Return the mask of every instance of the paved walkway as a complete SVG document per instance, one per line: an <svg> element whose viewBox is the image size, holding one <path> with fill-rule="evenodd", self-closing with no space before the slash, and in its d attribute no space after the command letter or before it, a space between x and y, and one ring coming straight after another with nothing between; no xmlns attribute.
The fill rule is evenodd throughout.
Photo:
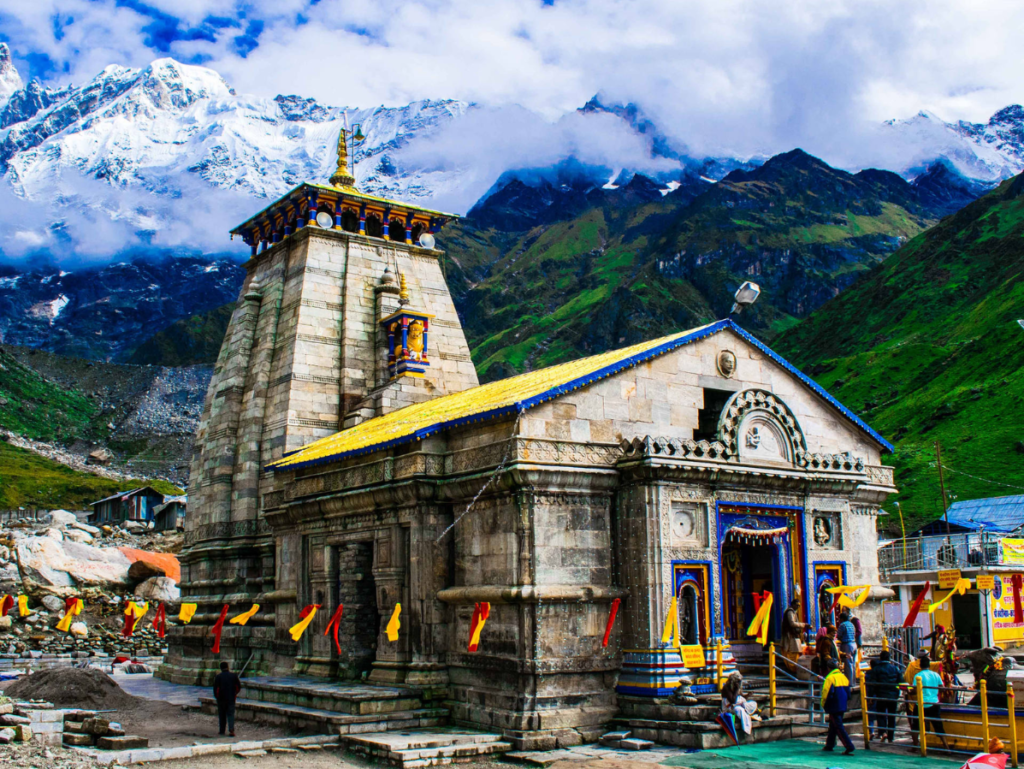
<svg viewBox="0 0 1024 769"><path fill-rule="evenodd" d="M199 706L199 696L211 696L211 689L207 687L192 686L172 683L156 678L150 673L128 674L116 673L113 677L123 690L132 695L146 699L163 701L179 705L192 705Z"/></svg>
<svg viewBox="0 0 1024 769"><path fill-rule="evenodd" d="M784 741L738 746L715 750L708 750L674 757L661 761L661 765L691 769L791 769L798 766L807 769L926 769L952 769L962 766L966 758L953 760L930 756L926 758L877 750L857 750L853 755L843 756L841 747L832 753L824 752L820 744L813 741L799 740Z"/></svg>

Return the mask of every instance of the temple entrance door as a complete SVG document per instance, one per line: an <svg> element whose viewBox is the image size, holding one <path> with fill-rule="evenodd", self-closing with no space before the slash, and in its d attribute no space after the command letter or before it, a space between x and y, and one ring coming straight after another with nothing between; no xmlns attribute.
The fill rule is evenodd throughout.
<svg viewBox="0 0 1024 769"><path fill-rule="evenodd" d="M784 596L778 578L778 547L774 544L747 544L728 542L722 548L722 561L725 578L725 601L724 612L726 637L731 641L742 643L751 641L746 632L756 612L754 594L760 595L767 591L773 594L772 620L768 635L769 641L778 640L778 620L784 607Z"/></svg>
<svg viewBox="0 0 1024 769"><path fill-rule="evenodd" d="M376 657L380 616L377 604L376 586L372 568L374 543L371 539L363 542L350 542L336 548L338 563L338 583L337 587L338 603L345 605L339 631L339 641L342 651L339 661L339 674L342 678L359 680L364 672L369 671Z"/></svg>

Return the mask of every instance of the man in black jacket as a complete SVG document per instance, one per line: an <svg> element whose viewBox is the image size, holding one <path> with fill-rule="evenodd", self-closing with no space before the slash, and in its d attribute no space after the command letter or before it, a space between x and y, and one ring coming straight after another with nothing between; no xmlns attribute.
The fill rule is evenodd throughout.
<svg viewBox="0 0 1024 769"><path fill-rule="evenodd" d="M226 725L230 736L235 737L234 723L236 698L241 689L239 677L229 670L228 662L221 662L221 672L214 678L213 691L218 706L219 726L219 734L224 735Z"/></svg>
<svg viewBox="0 0 1024 769"><path fill-rule="evenodd" d="M899 685L902 680L902 671L890 658L890 653L884 649L876 659L871 659L869 671L865 675L869 710L873 713L872 720L876 725L876 735L879 740L893 742L899 693Z"/></svg>

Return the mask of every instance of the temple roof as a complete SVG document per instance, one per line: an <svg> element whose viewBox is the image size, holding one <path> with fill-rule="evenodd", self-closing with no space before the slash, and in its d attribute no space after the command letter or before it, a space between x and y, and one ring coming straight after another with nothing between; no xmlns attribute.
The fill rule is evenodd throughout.
<svg viewBox="0 0 1024 769"><path fill-rule="evenodd" d="M373 419L316 441L269 464L269 469L288 470L335 461L422 439L436 433L472 423L513 416L554 398L614 375L624 370L725 330L733 331L802 381L807 386L837 409L886 450L893 451L892 445L812 380L728 318L686 331L623 348L507 378L413 405Z"/></svg>
<svg viewBox="0 0 1024 769"><path fill-rule="evenodd" d="M241 224L231 230L231 235L245 235L256 225L259 220L267 215L274 209L294 198L305 189L314 190L319 194L323 193L325 198L337 199L337 198L378 204L395 211L415 212L446 221L459 218L458 215L434 210L413 204L392 200L363 193L351 188L342 188L317 183L303 182Z"/></svg>

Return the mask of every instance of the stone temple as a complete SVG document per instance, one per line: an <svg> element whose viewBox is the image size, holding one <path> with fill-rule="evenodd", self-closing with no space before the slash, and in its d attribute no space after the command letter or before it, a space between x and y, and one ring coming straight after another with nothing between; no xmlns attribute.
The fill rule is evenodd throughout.
<svg viewBox="0 0 1024 769"><path fill-rule="evenodd" d="M215 368L192 460L185 550L181 555L183 599L200 605L192 624L170 630L170 654L158 675L180 682L208 683L223 659L253 675L408 688L446 709L448 722L498 731L519 748L555 747L597 738L624 705L667 695L686 669L660 638L671 599L676 596L681 641L708 649L722 640L731 659L762 655L762 647L746 635L755 593L772 592L771 637L779 638L782 609L795 596L812 628L833 620L828 586L878 584L876 515L893 486L892 472L879 459L892 446L828 393L730 319L480 386L445 277L441 251L422 246L453 216L360 193L353 187L343 154L331 186L304 183L233 231L253 247L243 287ZM226 625L219 655L211 653L210 628L227 602L234 613L261 605L247 626ZM889 593L877 587L858 611L868 640L881 633L880 598ZM477 602L492 604L477 652L467 651L471 618ZM305 605L320 604L322 616L297 643L287 633ZM344 605L338 651L323 629L338 603ZM614 599L621 604L607 647L601 645ZM384 631L399 602L401 629L395 642ZM690 669L696 682L707 684L708 670Z"/></svg>

